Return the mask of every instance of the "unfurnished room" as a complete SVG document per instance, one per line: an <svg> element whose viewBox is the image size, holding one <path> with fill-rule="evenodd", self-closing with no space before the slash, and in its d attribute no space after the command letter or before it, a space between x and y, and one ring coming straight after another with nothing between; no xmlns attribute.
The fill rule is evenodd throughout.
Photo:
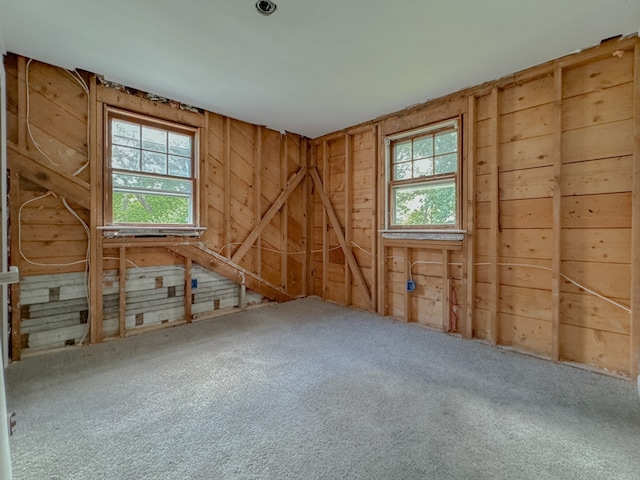
<svg viewBox="0 0 640 480"><path fill-rule="evenodd" d="M629 479L640 479L640 4L637 0L0 0L0 212L0 309L2 313L0 387L0 480L187 479Z"/></svg>

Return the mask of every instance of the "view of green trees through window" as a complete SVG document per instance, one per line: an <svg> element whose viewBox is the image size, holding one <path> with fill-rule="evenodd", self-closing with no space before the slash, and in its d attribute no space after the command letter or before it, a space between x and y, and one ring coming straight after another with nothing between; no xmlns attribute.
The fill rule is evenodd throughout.
<svg viewBox="0 0 640 480"><path fill-rule="evenodd" d="M195 186L195 179L193 175L194 141L195 133L161 124L157 126L151 121L136 122L137 118L128 119L125 115L114 114L110 121L111 129L109 155L112 193L111 204L111 223L179 225L188 225L193 223L193 197Z"/></svg>
<svg viewBox="0 0 640 480"><path fill-rule="evenodd" d="M457 222L457 184L459 137L458 139L457 121L451 121L410 136L401 136L390 143L391 162L390 169L390 218L392 226L455 226Z"/></svg>

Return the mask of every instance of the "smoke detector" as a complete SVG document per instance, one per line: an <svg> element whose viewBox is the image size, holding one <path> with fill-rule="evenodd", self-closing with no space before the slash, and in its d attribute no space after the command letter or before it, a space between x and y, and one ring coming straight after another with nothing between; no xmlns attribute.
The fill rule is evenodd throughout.
<svg viewBox="0 0 640 480"><path fill-rule="evenodd" d="M258 0L256 3L256 8L259 13L265 16L269 16L275 12L277 8L276 4L269 0Z"/></svg>

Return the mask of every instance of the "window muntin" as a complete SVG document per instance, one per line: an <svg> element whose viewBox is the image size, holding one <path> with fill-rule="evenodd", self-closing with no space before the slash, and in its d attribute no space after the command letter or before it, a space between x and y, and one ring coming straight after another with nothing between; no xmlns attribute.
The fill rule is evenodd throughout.
<svg viewBox="0 0 640 480"><path fill-rule="evenodd" d="M403 134L387 137L388 175L388 227L393 228L427 229L434 228L458 228L460 223L459 218L460 135L457 118L446 122Z"/></svg>
<svg viewBox="0 0 640 480"><path fill-rule="evenodd" d="M111 109L107 113L107 142L106 155L108 195L106 209L106 220L109 225L174 226L196 226L196 186L197 130L192 128Z"/></svg>

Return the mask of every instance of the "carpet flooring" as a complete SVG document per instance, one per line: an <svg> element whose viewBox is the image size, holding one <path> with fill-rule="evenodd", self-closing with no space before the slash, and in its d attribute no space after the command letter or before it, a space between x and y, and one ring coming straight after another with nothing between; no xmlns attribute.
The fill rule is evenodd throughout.
<svg viewBox="0 0 640 480"><path fill-rule="evenodd" d="M640 399L633 383L530 357L309 298L87 347L80 347L14 362L6 372L8 407L17 414L17 431L10 440L15 480L61 479L477 479L640 479Z"/></svg>

